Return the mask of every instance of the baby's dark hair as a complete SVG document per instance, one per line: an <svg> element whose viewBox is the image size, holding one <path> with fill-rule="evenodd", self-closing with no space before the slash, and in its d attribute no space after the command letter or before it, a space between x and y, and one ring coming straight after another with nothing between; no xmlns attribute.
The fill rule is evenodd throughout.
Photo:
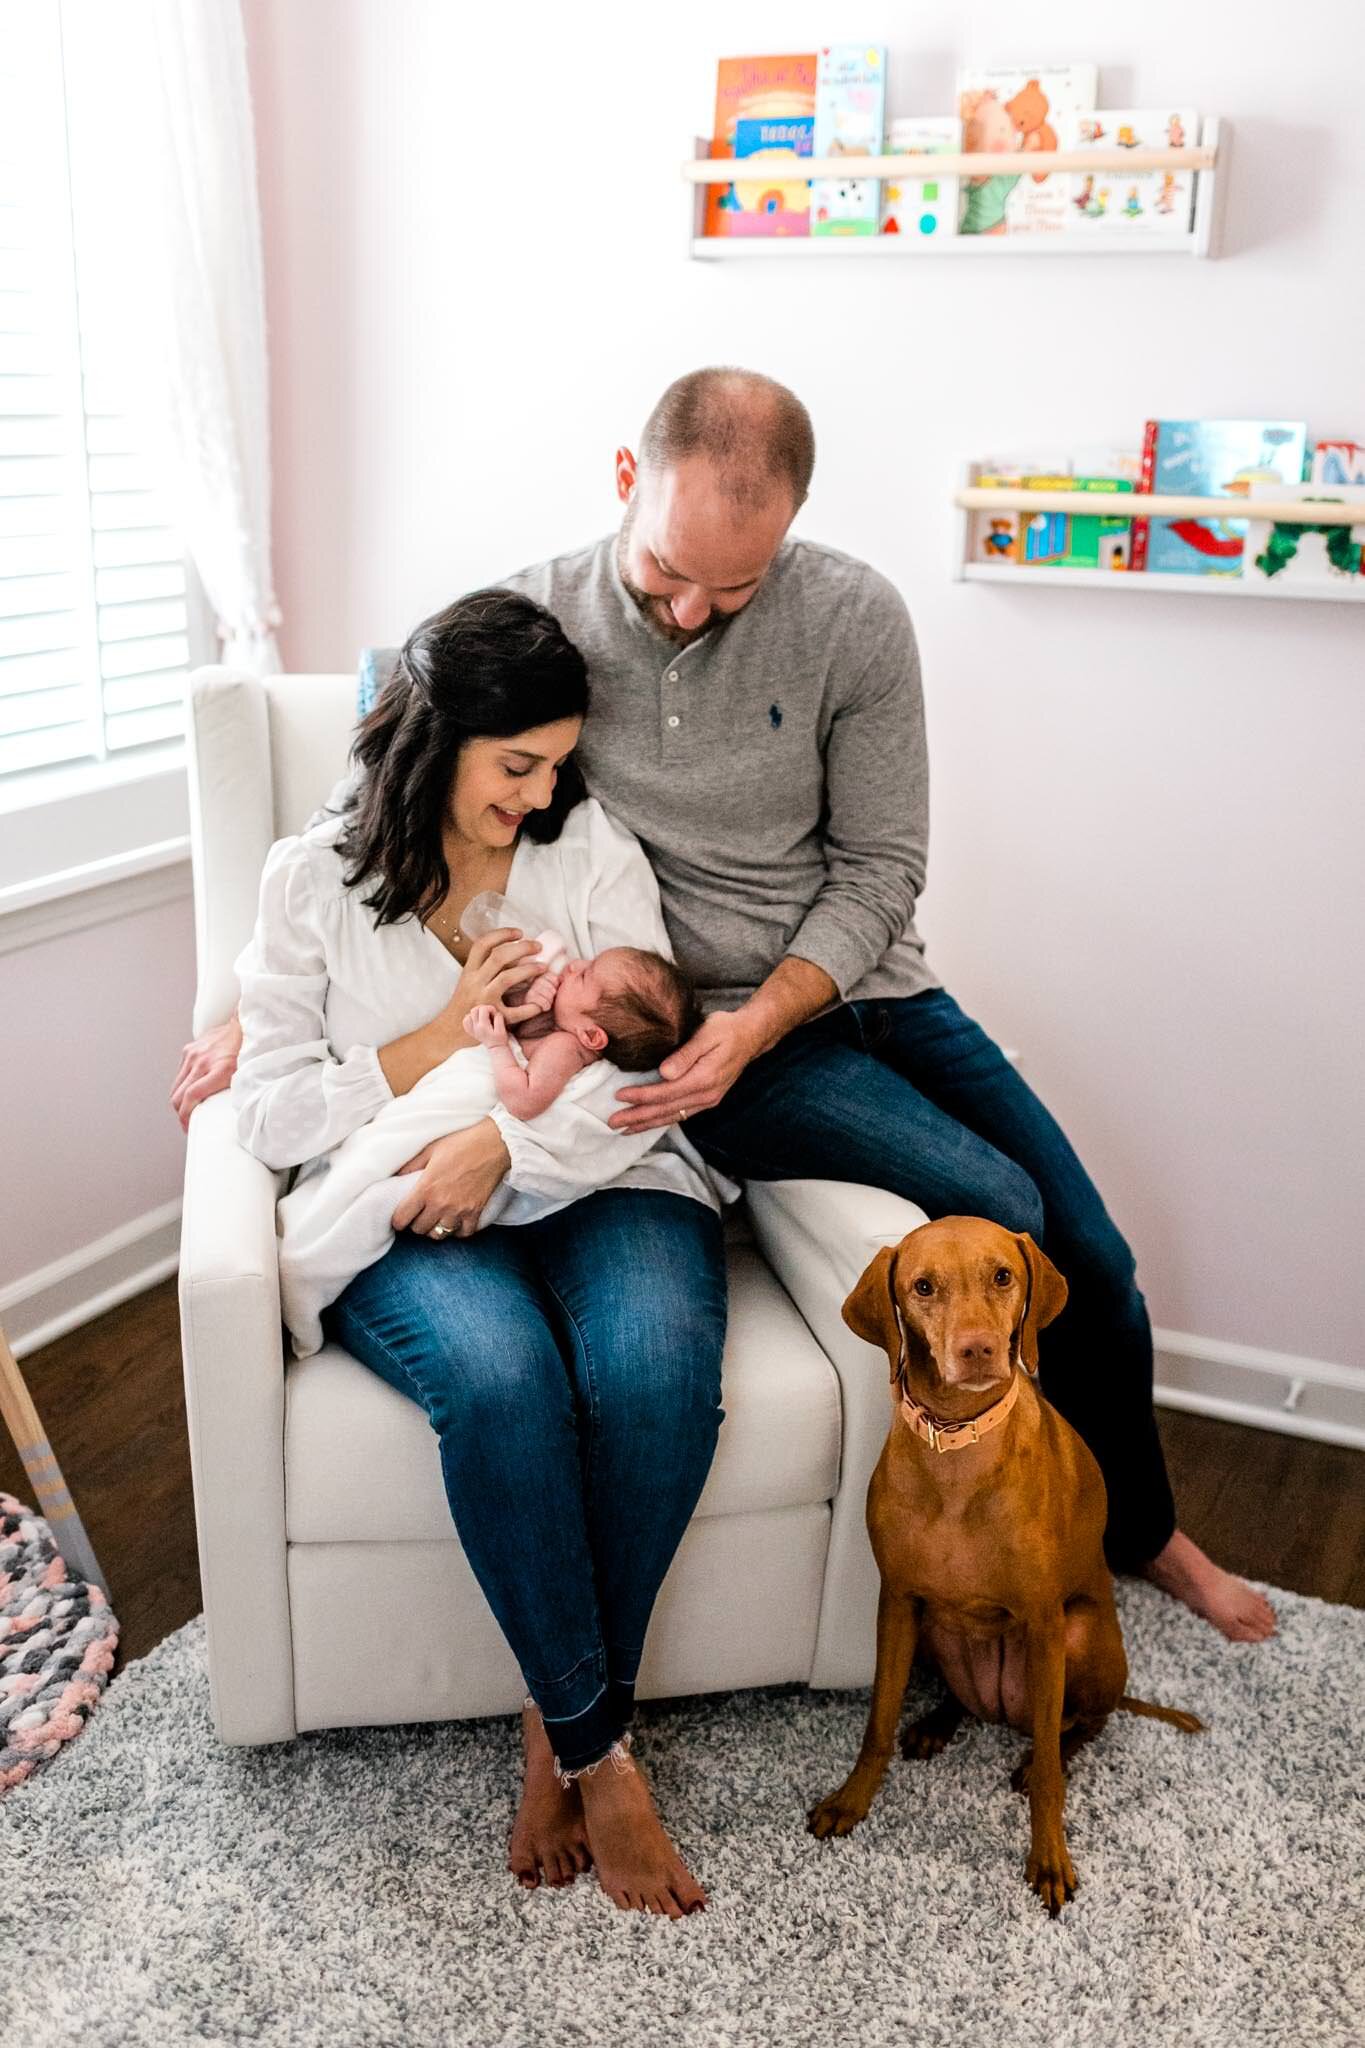
<svg viewBox="0 0 1365 2048"><path fill-rule="evenodd" d="M694 990L676 965L659 954L638 948L616 948L628 963L626 986L600 999L592 1015L608 1036L604 1056L627 1073L651 1072L701 1027L702 1012Z"/></svg>

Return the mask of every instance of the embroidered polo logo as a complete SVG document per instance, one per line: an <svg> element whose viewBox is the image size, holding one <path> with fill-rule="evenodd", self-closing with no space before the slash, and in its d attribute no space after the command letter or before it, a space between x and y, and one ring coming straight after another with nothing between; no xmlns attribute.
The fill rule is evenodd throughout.
<svg viewBox="0 0 1365 2048"><path fill-rule="evenodd" d="M782 711L780 705L775 703L771 706L768 714L771 726L775 729L779 728L782 722Z"/></svg>

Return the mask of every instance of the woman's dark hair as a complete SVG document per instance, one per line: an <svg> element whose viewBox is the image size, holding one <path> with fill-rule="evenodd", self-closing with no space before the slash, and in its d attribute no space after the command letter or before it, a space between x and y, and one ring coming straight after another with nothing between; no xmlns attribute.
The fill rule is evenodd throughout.
<svg viewBox="0 0 1365 2048"><path fill-rule="evenodd" d="M359 726L350 755L363 774L347 808L347 823L337 842L348 887L376 878L375 892L363 899L381 926L413 913L423 920L440 904L450 884L442 837L457 759L467 740L486 737L506 738L588 712L589 692L585 660L548 610L525 597L503 589L484 589L460 598L414 628L373 708ZM528 812L520 831L541 844L557 840L567 816L587 793L572 755L560 768L550 806Z"/></svg>

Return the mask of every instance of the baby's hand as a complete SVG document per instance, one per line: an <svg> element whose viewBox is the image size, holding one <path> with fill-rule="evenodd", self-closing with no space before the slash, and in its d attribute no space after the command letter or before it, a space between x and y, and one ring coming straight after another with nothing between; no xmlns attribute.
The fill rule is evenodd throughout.
<svg viewBox="0 0 1365 2048"><path fill-rule="evenodd" d="M504 1018L496 1008L490 1005L481 1005L470 1011L463 1020L463 1031L482 1045L490 1048L507 1043L508 1034Z"/></svg>
<svg viewBox="0 0 1365 2048"><path fill-rule="evenodd" d="M537 976L527 989L524 1000L529 1005L534 1005L542 1014L552 1010L559 983L559 977L547 971Z"/></svg>

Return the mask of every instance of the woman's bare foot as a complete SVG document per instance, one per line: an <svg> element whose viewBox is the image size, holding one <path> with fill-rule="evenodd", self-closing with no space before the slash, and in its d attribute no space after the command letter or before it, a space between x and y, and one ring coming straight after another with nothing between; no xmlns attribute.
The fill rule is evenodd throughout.
<svg viewBox="0 0 1365 2048"><path fill-rule="evenodd" d="M1262 1641L1276 1632L1275 1610L1260 1593L1236 1576L1216 1566L1182 1531L1177 1530L1163 1550L1143 1568L1141 1574L1207 1619L1231 1641Z"/></svg>
<svg viewBox="0 0 1365 2048"><path fill-rule="evenodd" d="M551 1887L565 1885L593 1862L577 1782L563 1788L555 1774L552 1748L538 1710L525 1706L522 1713L525 1772L522 1798L509 1843L508 1866L524 1889L537 1888L542 1876Z"/></svg>
<svg viewBox="0 0 1365 2048"><path fill-rule="evenodd" d="M677 1919L705 1907L706 1894L686 1868L660 1822L643 1776L629 1758L623 1769L609 1758L590 1775L579 1777L588 1838L602 1888L618 1907L651 1911Z"/></svg>

